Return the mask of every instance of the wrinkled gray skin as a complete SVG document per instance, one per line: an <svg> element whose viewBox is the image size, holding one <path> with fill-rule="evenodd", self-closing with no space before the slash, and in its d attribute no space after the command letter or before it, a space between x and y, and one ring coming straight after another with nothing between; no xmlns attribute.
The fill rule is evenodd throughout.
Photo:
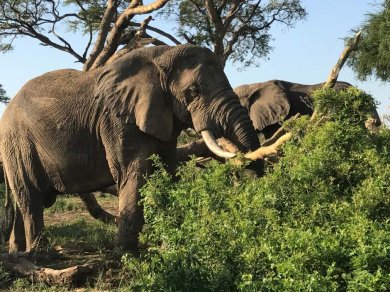
<svg viewBox="0 0 390 292"><path fill-rule="evenodd" d="M241 106L216 58L209 50L191 45L184 45L175 47L162 46L135 50L102 69L86 72L71 70L60 70L47 73L28 82L10 102L2 116L0 134L0 154L10 197L15 203L15 217L10 238L9 252L36 250L44 227L43 208L54 203L56 195L60 193L83 193L102 189L113 184L117 185L119 198L118 246L136 253L139 233L143 224L143 209L139 202L139 189L145 182L144 175L152 173L152 163L148 158L153 154L160 155L168 170L173 172L178 164L176 148L178 134L183 128L192 127L198 132L208 129L217 137L224 136L232 141L244 152L257 149L259 145L256 133L245 109Z"/></svg>
<svg viewBox="0 0 390 292"><path fill-rule="evenodd" d="M313 112L313 108L311 94L314 90L322 88L324 83L308 85L279 80L272 80L264 82L242 85L234 88L235 93L239 96L240 103L247 109L254 126L256 130L262 133L268 139L281 127L280 122L288 119L299 113L301 115L311 115ZM346 82L338 81L333 88L338 91L345 89L353 85Z"/></svg>

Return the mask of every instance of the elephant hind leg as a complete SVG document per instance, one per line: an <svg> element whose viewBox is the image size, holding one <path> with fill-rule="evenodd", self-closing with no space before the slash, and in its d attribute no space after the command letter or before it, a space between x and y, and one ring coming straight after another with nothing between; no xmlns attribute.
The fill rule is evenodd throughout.
<svg viewBox="0 0 390 292"><path fill-rule="evenodd" d="M23 219L19 208L17 205L15 206L13 224L12 229L9 240L9 251L10 253L15 252L24 252L26 249L26 243L24 226Z"/></svg>
<svg viewBox="0 0 390 292"><path fill-rule="evenodd" d="M25 251L29 252L38 248L41 238L44 225L43 216L43 205L42 194L31 188L13 188L16 186L11 186L16 203L14 224L12 233L14 236L14 242L16 246L22 246L18 243L24 241L20 238L24 233L25 241Z"/></svg>
<svg viewBox="0 0 390 292"><path fill-rule="evenodd" d="M4 169L6 173L9 189L12 195L14 202L15 218L13 228L11 235L10 248L11 251L16 250L20 252L25 241L25 251L29 252L38 248L38 244L42 244L41 237L44 225L43 216L43 210L44 196L48 189L49 181L45 175L42 167L33 148L28 144L19 143L18 146L13 148L12 155L3 156ZM24 234L24 241L22 238Z"/></svg>

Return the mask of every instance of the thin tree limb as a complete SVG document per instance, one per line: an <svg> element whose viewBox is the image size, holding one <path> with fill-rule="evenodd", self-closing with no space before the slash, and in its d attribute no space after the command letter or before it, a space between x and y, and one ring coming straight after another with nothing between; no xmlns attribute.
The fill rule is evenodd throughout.
<svg viewBox="0 0 390 292"><path fill-rule="evenodd" d="M150 44L157 45L166 45L166 43L160 41L152 37L145 32L146 28L148 27L148 23L153 20L152 16L149 16L141 23L138 30L134 33L128 34L128 39L124 39L122 34L122 42L126 40L126 45L122 49L118 51L107 60L105 64L109 64L116 60L125 54L137 48L143 47Z"/></svg>
<svg viewBox="0 0 390 292"><path fill-rule="evenodd" d="M92 51L84 65L83 70L84 71L88 71L96 60L96 59L102 51L109 32L111 23L113 20L117 9L117 5L115 0L108 0L106 9L103 16L102 20L100 24L99 31L94 47Z"/></svg>
<svg viewBox="0 0 390 292"><path fill-rule="evenodd" d="M146 14L156 10L164 6L170 0L157 0L152 3L147 5L143 5L132 7L133 1L125 11L120 15L110 33L107 39L106 45L100 53L93 64L90 68L92 69L97 68L103 66L108 59L114 54L118 46L121 35L129 21L132 16L140 14Z"/></svg>
<svg viewBox="0 0 390 292"><path fill-rule="evenodd" d="M335 84L337 81L338 76L341 69L345 63L349 56L351 52L356 50L361 35L361 31L358 31L355 35L353 40L345 47L338 60L336 64L332 69L324 85L324 88L332 88Z"/></svg>
<svg viewBox="0 0 390 292"><path fill-rule="evenodd" d="M355 35L354 39L345 47L338 60L336 64L332 69L329 75L328 76L327 81L324 83L323 88L332 88L335 84L337 81L338 76L341 69L345 63L349 56L351 52L357 49L357 46L360 39L361 33L361 31L358 31ZM315 109L311 117L311 121L317 120L318 116L318 111L316 110Z"/></svg>
<svg viewBox="0 0 390 292"><path fill-rule="evenodd" d="M157 33L160 35L165 37L174 43L174 44L179 45L182 43L174 37L170 34L163 31L162 30L155 27L151 26L148 24L147 23L146 29ZM134 22L130 22L129 25L132 26L138 27L142 25L139 23Z"/></svg>

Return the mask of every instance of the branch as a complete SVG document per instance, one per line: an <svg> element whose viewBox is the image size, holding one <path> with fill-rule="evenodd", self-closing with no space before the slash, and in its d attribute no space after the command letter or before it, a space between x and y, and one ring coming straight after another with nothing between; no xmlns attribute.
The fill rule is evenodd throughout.
<svg viewBox="0 0 390 292"><path fill-rule="evenodd" d="M220 4L217 9L217 12L220 16L223 10L226 6L227 2L227 0L222 0ZM236 0L235 2L237 2Z"/></svg>
<svg viewBox="0 0 390 292"><path fill-rule="evenodd" d="M254 5L253 6L251 12L247 19L245 21L241 20L242 24L235 32L232 32L232 36L230 40L231 41L228 41L225 49L223 54L225 59L226 61L230 55L231 55L233 51L233 47L238 41L240 36L242 36L243 32L251 27L247 24L253 19L256 14L256 10L257 10L261 2L261 0L260 0ZM227 32L235 15L240 8L243 3L239 3L233 3L235 4L229 12L227 18L226 16L225 29L225 33ZM265 28L270 26L275 20L274 18L272 21L268 22L264 25L262 27L256 28L256 31L259 31ZM237 1L235 2L239 2L241 1Z"/></svg>
<svg viewBox="0 0 390 292"><path fill-rule="evenodd" d="M116 1L114 0L108 0L106 9L103 16L102 20L100 24L98 36L93 49L87 60L84 65L83 70L84 71L88 71L91 67L95 61L96 59L102 51L104 47L105 42L110 29L111 22L113 21L114 17L117 7Z"/></svg>
<svg viewBox="0 0 390 292"><path fill-rule="evenodd" d="M224 48L223 44L223 40L225 35L225 31L224 26L222 20L215 7L213 0L205 0L205 4L209 17L209 18L214 25L215 27L215 32L210 34L211 36L215 35L212 37L214 46L214 52L223 66L225 65L225 60L223 54Z"/></svg>
<svg viewBox="0 0 390 292"><path fill-rule="evenodd" d="M89 37L88 42L85 48L82 56L87 62L86 56L92 43L93 35L93 28L90 22L88 22L88 27ZM77 4L84 13L87 13L87 11L79 0L75 0Z"/></svg>
<svg viewBox="0 0 390 292"><path fill-rule="evenodd" d="M186 43L192 44L196 44L196 43L193 38L193 36L191 37L186 34L183 34L184 39L188 42Z"/></svg>
<svg viewBox="0 0 390 292"><path fill-rule="evenodd" d="M139 27L138 31L136 32L135 37L139 37L140 38L144 36L145 34L145 32L146 28L151 20L153 20L153 17L152 16L148 16L141 24Z"/></svg>
<svg viewBox="0 0 390 292"><path fill-rule="evenodd" d="M195 7L199 13L205 16L206 16L206 12L202 9L200 5L197 5L199 4L195 2L197 1L189 0Z"/></svg>
<svg viewBox="0 0 390 292"><path fill-rule="evenodd" d="M56 34L54 29L57 22L69 17L73 17L81 19L78 15L71 13L60 15L57 9L58 5L52 0L46 0L48 6L43 6L42 1L35 1L31 6L28 2L24 3L25 7L21 7L18 5L23 5L18 1L5 1L1 2L2 16L1 22L4 26L0 35L12 35L14 36L23 35L35 38L42 42L42 45L49 46L71 54L80 62L85 63L85 58L74 51L68 42L57 34ZM53 41L48 37L38 31L43 24L51 24L52 28L51 31L64 45L59 44ZM53 19L47 19L40 16L46 14L44 13L52 15Z"/></svg>
<svg viewBox="0 0 390 292"><path fill-rule="evenodd" d="M327 80L324 85L324 88L332 88L335 84L337 81L338 76L341 69L348 58L351 52L356 50L361 35L361 31L358 31L355 35L354 39L345 47L338 60L336 64L332 69L330 74L329 75Z"/></svg>
<svg viewBox="0 0 390 292"><path fill-rule="evenodd" d="M120 44L124 44L126 41L126 45L120 50L110 57L105 64L109 64L116 60L125 54L137 48L143 47L150 44L156 45L165 45L167 44L156 39L145 33L145 29L148 27L148 23L153 19L152 16L149 16L140 24L139 29L135 32L133 31L121 37Z"/></svg>
<svg viewBox="0 0 390 292"><path fill-rule="evenodd" d="M277 154L278 151L281 145L282 145L292 138L292 134L290 133L286 133L280 137L277 141L272 144L268 146L263 146L256 150L252 152L245 154L244 157L252 161L260 159L263 159L273 154Z"/></svg>
<svg viewBox="0 0 390 292"><path fill-rule="evenodd" d="M137 14L146 14L154 11L164 6L170 0L157 0L152 3L148 5L141 5L133 7L134 3L139 3L133 0L127 9L120 15L110 33L107 40L106 45L100 53L93 64L90 68L92 69L97 68L103 66L110 57L114 54L117 49L119 42L121 36L131 17Z"/></svg>
<svg viewBox="0 0 390 292"><path fill-rule="evenodd" d="M331 72L328 77L326 82L324 83L323 88L332 88L335 84L337 81L338 76L340 71L345 63L351 52L357 49L357 45L360 39L361 31L358 31L355 35L354 39L345 47L338 60L336 64L332 69ZM312 121L317 120L318 116L318 111L314 110L310 120Z"/></svg>
<svg viewBox="0 0 390 292"><path fill-rule="evenodd" d="M163 31L148 24L146 27L146 29L157 33L167 38L173 42L174 44L179 45L182 43L173 36ZM130 22L129 25L131 26L140 27L141 25L140 23L132 22Z"/></svg>
<svg viewBox="0 0 390 292"><path fill-rule="evenodd" d="M225 24L224 22L225 32L226 32L230 26L231 24L231 23L235 17L235 16L240 9L244 3L244 1L235 0L234 2L233 0L233 4L230 10L227 14L225 18Z"/></svg>

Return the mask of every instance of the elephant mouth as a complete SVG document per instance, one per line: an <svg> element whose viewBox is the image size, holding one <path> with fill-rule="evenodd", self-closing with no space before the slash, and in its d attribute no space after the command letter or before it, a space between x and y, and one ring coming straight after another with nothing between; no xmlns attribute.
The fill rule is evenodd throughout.
<svg viewBox="0 0 390 292"><path fill-rule="evenodd" d="M244 153L243 157L250 161L254 161L265 158L271 154L277 154L279 147L291 138L291 133L284 131L281 127L281 130L277 131L274 135L263 143L258 149ZM222 158L229 159L236 157L236 153L230 152L223 149L218 143L215 137L211 131L207 130L203 130L201 133L203 139L206 145L212 153Z"/></svg>

